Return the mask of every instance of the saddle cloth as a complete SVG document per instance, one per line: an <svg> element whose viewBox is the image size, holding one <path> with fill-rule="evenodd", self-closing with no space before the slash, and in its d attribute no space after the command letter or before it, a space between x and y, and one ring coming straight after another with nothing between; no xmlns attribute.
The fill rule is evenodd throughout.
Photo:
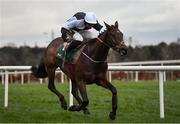
<svg viewBox="0 0 180 124"><path fill-rule="evenodd" d="M56 54L56 58L61 61L63 62L61 63L67 63L76 64L77 60L78 60L82 50L84 49L85 45L81 47L78 47L74 49L67 53L66 54L66 50L65 52L66 48L68 45L69 44L65 43L64 44L60 46Z"/></svg>

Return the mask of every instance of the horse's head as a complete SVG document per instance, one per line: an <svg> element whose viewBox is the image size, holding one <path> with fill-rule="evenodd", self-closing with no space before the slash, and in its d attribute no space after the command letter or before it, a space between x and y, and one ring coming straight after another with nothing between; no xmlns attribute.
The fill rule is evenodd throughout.
<svg viewBox="0 0 180 124"><path fill-rule="evenodd" d="M123 34L118 28L118 23L116 20L115 25L111 25L111 26L104 22L105 25L107 29L106 34L106 42L109 46L110 47L114 50L118 52L122 55L126 55L127 53L127 46L124 44L123 39Z"/></svg>

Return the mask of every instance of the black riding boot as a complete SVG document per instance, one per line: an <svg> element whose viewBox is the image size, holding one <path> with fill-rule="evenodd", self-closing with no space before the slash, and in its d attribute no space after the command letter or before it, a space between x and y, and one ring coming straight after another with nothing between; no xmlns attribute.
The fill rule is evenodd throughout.
<svg viewBox="0 0 180 124"><path fill-rule="evenodd" d="M83 42L75 40L73 41L72 41L66 50L66 52L69 52L74 49Z"/></svg>

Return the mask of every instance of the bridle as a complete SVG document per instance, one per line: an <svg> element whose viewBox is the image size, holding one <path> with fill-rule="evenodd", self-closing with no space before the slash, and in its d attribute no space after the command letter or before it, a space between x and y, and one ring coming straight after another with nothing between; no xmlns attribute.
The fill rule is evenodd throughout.
<svg viewBox="0 0 180 124"><path fill-rule="evenodd" d="M99 37L95 38L98 39L95 41L97 41L109 48L113 48L111 49L116 50L126 47L125 46L124 42L122 42L119 44L118 45L112 46L105 42ZM106 60L102 61L98 61L93 59L85 53L83 52L81 53L85 56L91 61L95 63L106 63L107 61Z"/></svg>
<svg viewBox="0 0 180 124"><path fill-rule="evenodd" d="M97 36L97 41L98 41L102 44L103 44L109 48L115 49L114 48L116 47L113 47L106 43L101 39L98 37Z"/></svg>
<svg viewBox="0 0 180 124"><path fill-rule="evenodd" d="M97 41L98 41L103 44L109 48L112 48L114 50L124 48L125 46L124 42L122 42L118 45L112 46L104 42L103 40L98 37L97 36Z"/></svg>

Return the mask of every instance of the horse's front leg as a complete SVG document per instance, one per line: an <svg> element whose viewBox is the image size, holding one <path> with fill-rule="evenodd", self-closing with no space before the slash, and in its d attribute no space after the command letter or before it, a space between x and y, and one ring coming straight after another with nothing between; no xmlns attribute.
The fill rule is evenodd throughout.
<svg viewBox="0 0 180 124"><path fill-rule="evenodd" d="M75 98L78 102L79 105L83 104L82 103L82 101L78 94L78 89L75 81L73 80L71 80L72 84L72 91L71 92ZM73 105L69 107L69 111L80 111L81 109L80 110L79 106ZM89 110L86 108L83 109L84 114L90 114Z"/></svg>
<svg viewBox="0 0 180 124"><path fill-rule="evenodd" d="M109 115L110 119L114 120L116 116L117 104L117 91L115 87L106 79L101 79L103 80L99 80L101 81L97 83L99 85L105 88L110 90L112 94L112 112L109 113Z"/></svg>

